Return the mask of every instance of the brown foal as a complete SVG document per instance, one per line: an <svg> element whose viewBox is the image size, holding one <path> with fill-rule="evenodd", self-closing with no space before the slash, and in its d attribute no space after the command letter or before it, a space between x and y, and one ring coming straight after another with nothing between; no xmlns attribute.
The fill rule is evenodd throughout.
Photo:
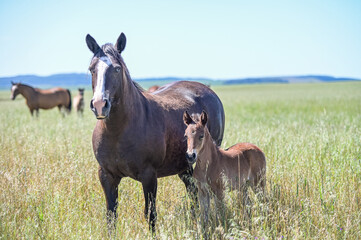
<svg viewBox="0 0 361 240"><path fill-rule="evenodd" d="M76 110L79 115L83 115L84 107L84 90L86 89L82 88L78 88L78 95L74 97L73 102L74 102L74 106Z"/></svg>
<svg viewBox="0 0 361 240"><path fill-rule="evenodd" d="M194 115L190 116L188 112L184 112L183 118L184 122L187 126L185 133L187 140L187 149L186 158L190 164L196 163L193 176L197 181L198 191L201 208L205 218L205 224L208 220L208 213L210 202L211 192L218 198L221 202L224 197L224 189L229 186L232 190L237 189L240 193L247 194L246 190L248 182L255 192L264 191L265 184L266 162L264 154L257 146L249 143L238 143L226 150L220 149L214 142L210 134L206 124L208 118L207 114L204 110L201 115ZM243 196L244 200L248 196Z"/></svg>

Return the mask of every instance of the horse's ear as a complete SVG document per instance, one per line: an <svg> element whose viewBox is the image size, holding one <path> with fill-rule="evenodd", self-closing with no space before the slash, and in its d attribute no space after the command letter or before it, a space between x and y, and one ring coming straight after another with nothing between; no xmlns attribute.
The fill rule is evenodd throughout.
<svg viewBox="0 0 361 240"><path fill-rule="evenodd" d="M207 114L203 109L201 116L200 115L202 125L205 126L207 122L208 118Z"/></svg>
<svg viewBox="0 0 361 240"><path fill-rule="evenodd" d="M124 33L121 33L117 40L116 44L115 46L119 53L121 53L124 49L126 45L126 37Z"/></svg>
<svg viewBox="0 0 361 240"><path fill-rule="evenodd" d="M89 49L95 54L100 48L99 46L93 37L88 34L87 34L86 38L86 42Z"/></svg>
<svg viewBox="0 0 361 240"><path fill-rule="evenodd" d="M12 80L11 83L12 85L16 85L15 84Z"/></svg>
<svg viewBox="0 0 361 240"><path fill-rule="evenodd" d="M187 126L194 121L192 119L191 117L186 110L183 115L183 120L186 126L187 124Z"/></svg>

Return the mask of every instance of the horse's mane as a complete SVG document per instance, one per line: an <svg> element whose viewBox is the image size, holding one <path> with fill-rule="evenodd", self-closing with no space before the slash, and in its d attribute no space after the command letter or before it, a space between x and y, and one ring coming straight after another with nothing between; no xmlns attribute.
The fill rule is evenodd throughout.
<svg viewBox="0 0 361 240"><path fill-rule="evenodd" d="M144 92L144 90L137 82L133 81L131 77L130 76L129 71L121 55L120 54L111 43L107 43L102 46L102 50L105 54L109 55L121 63L123 70L126 76L134 85L140 92Z"/></svg>
<svg viewBox="0 0 361 240"><path fill-rule="evenodd" d="M21 85L21 86L30 88L35 89L35 88L29 85L19 82L20 83L14 83L17 85Z"/></svg>

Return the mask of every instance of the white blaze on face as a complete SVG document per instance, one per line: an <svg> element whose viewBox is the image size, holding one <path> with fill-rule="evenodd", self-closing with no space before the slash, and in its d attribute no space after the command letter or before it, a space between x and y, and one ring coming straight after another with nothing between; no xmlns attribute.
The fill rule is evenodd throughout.
<svg viewBox="0 0 361 240"><path fill-rule="evenodd" d="M12 93L16 90L17 86L18 85L13 85L11 89Z"/></svg>
<svg viewBox="0 0 361 240"><path fill-rule="evenodd" d="M102 56L104 57L99 58L99 61L97 65L97 80L96 87L95 87L93 99L96 100L101 100L108 97L105 93L105 75L107 70L110 65L112 65L111 60L106 56Z"/></svg>
<svg viewBox="0 0 361 240"><path fill-rule="evenodd" d="M11 98L15 97L14 96L15 90L17 89L17 85L13 85L11 89Z"/></svg>

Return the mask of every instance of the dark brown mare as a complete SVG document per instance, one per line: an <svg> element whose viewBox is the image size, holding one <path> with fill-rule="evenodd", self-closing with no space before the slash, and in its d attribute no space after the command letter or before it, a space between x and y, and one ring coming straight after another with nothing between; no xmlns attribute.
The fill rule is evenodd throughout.
<svg viewBox="0 0 361 240"><path fill-rule="evenodd" d="M264 154L257 146L249 143L238 143L226 150L221 149L215 144L207 126L208 124L208 117L207 113L203 111L201 115L192 117L184 111L183 120L186 126L185 135L187 138L187 158L190 164L196 163L193 175L197 182L200 203L204 219L203 224L206 224L208 220L208 213L211 196L215 195L218 200L222 201L224 197L224 190L228 187L233 190L235 189L239 191L244 202L247 200L247 184L248 182L255 192L263 192L265 187L266 161Z"/></svg>
<svg viewBox="0 0 361 240"><path fill-rule="evenodd" d="M73 100L74 105L75 109L79 115L83 115L84 107L84 90L86 89L82 88L78 88L78 95L75 96Z"/></svg>
<svg viewBox="0 0 361 240"><path fill-rule="evenodd" d="M122 32L115 45L107 44L100 47L89 34L86 38L86 42L89 48L94 54L89 69L92 74L93 97L90 104L92 110L98 120L95 127L92 140L94 153L99 165L99 176L106 198L108 211L116 216L118 192L118 185L123 177L130 177L142 183L145 200L144 214L147 218L149 212L149 226L154 233L155 228L156 208L157 178L178 174L185 184L188 192L191 196L197 190L191 178L193 170L186 160L186 143L184 139L185 126L182 120L183 111L200 112L205 108L209 114L209 127L210 133L219 146L222 142L224 127L224 112L222 103L215 93L205 85L195 82L178 82L162 86L155 95L144 91L131 79L127 68L120 54L125 49L126 39Z"/></svg>
<svg viewBox="0 0 361 240"><path fill-rule="evenodd" d="M39 109L50 109L58 106L59 110L65 109L65 111L69 113L71 109L72 104L70 90L61 88L58 87L44 90L45 89L34 88L30 86L23 84L10 82L12 83L11 94L11 99L15 100L16 96L19 94L23 95L26 100L26 103L29 108L31 115L33 115L33 111L36 110L36 117L39 113Z"/></svg>

